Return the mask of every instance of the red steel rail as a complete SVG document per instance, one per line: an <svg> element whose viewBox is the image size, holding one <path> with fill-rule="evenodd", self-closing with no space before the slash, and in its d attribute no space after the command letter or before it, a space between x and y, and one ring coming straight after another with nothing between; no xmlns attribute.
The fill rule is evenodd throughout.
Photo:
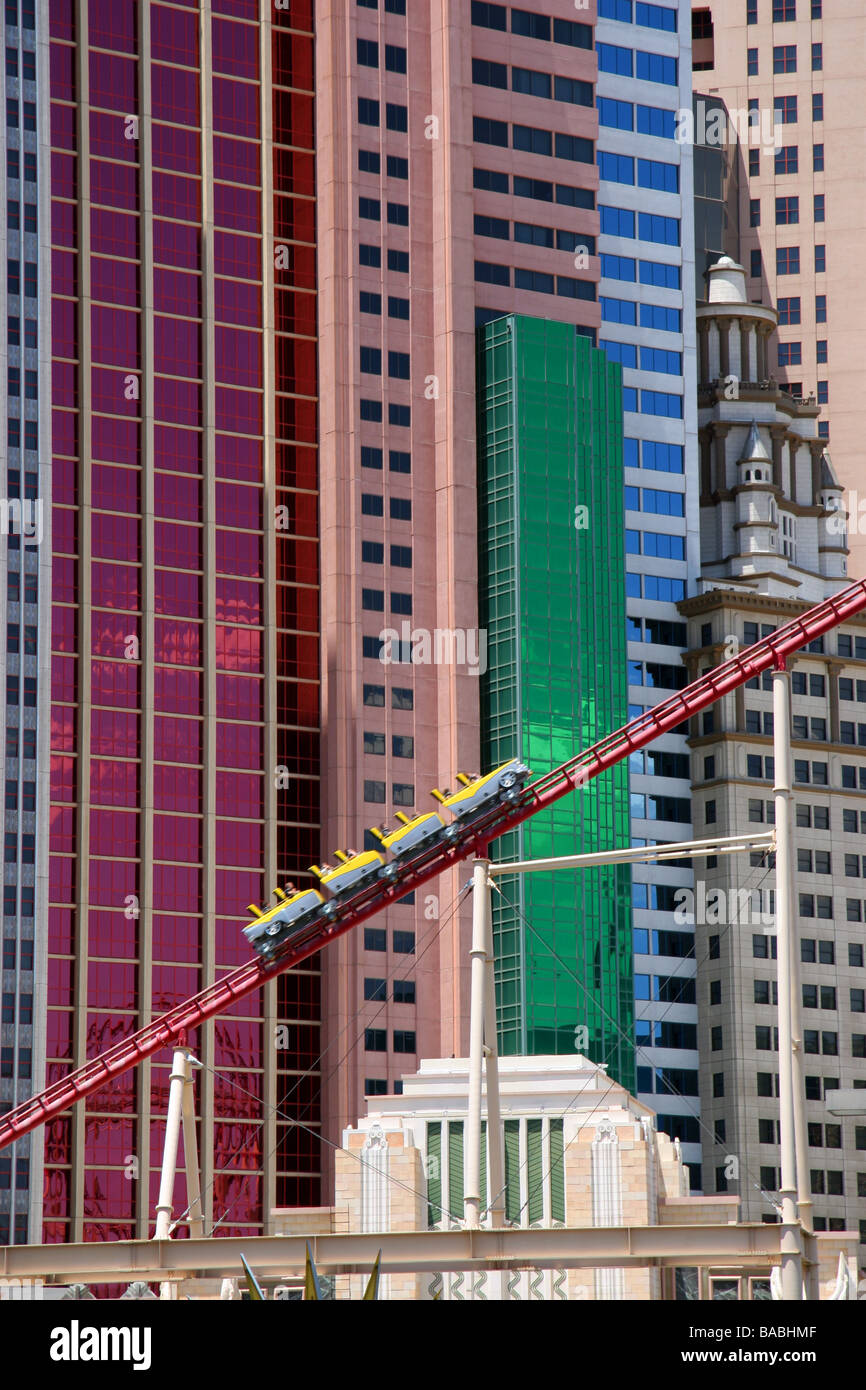
<svg viewBox="0 0 866 1390"><path fill-rule="evenodd" d="M378 881L349 901L332 922L314 922L269 962L256 957L13 1109L0 1119L0 1149L59 1114L159 1050L176 1041L209 1018L227 1011L232 1004L414 889L482 849L488 843L571 792L761 672L784 663L788 656L866 608L866 581L860 581L805 612L762 641L750 647L524 789L516 804L499 804L471 826L471 834L458 844L431 849L426 857L411 864L394 882Z"/></svg>

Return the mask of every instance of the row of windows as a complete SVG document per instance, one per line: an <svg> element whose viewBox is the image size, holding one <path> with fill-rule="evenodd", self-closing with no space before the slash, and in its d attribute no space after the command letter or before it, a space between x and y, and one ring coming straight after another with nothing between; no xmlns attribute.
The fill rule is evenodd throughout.
<svg viewBox="0 0 866 1390"><path fill-rule="evenodd" d="M689 824L691 820L691 801L687 798L678 798L666 795L649 795L633 791L630 795L630 817L652 820L661 820L681 824Z"/></svg>
<svg viewBox="0 0 866 1390"><path fill-rule="evenodd" d="M24 347L30 349L38 348L38 323L36 319L26 318L24 322ZM11 346L22 346L20 315L9 315L7 322L8 326L7 330L8 342Z"/></svg>
<svg viewBox="0 0 866 1390"><path fill-rule="evenodd" d="M515 174L513 178L507 173L475 167L473 181L475 188L508 195L512 187L514 196L590 210L595 209L595 194L593 190L557 184L550 181Z"/></svg>
<svg viewBox="0 0 866 1390"><path fill-rule="evenodd" d="M601 253L601 276L606 278L651 285L661 288L677 290L681 289L681 275L680 266L645 260L637 261L633 258Z"/></svg>
<svg viewBox="0 0 866 1390"><path fill-rule="evenodd" d="M18 915L18 889L16 884L5 884L3 892L3 912L5 917L14 917ZM20 915L25 918L30 918L34 917L35 901L35 886L22 884L20 890Z"/></svg>
<svg viewBox="0 0 866 1390"><path fill-rule="evenodd" d="M381 1078L365 1078L364 1083L364 1096L376 1096L388 1094L388 1083L387 1079ZM393 1084L393 1092L395 1095L403 1093L403 1084L402 1080L395 1080Z"/></svg>
<svg viewBox="0 0 866 1390"><path fill-rule="evenodd" d="M787 275L800 274L801 268L800 247L796 246L776 248L776 275ZM814 264L816 273L823 273L826 269L826 245L817 243L814 248Z"/></svg>
<svg viewBox="0 0 866 1390"><path fill-rule="evenodd" d="M798 69L797 44L774 45L772 52L772 69L774 75L796 73ZM823 70L823 46L821 42L811 43L811 71L819 71ZM747 76L759 76L759 48L748 48L747 53Z"/></svg>
<svg viewBox="0 0 866 1390"><path fill-rule="evenodd" d="M359 265L375 268L381 268L381 247L371 244L359 243ZM402 251L389 248L387 252L387 269L408 274L409 270L409 251Z"/></svg>
<svg viewBox="0 0 866 1390"><path fill-rule="evenodd" d="M365 683L363 687L363 702L366 707L385 707L385 686ZM391 707L395 709L412 710L414 706L414 699L413 690L406 688L392 687L391 694Z"/></svg>
<svg viewBox="0 0 866 1390"><path fill-rule="evenodd" d="M665 108L658 108L607 97L598 96L597 103L599 125L617 129L631 131L659 138L674 139L676 128L676 112Z"/></svg>
<svg viewBox="0 0 866 1390"><path fill-rule="evenodd" d="M777 225L794 225L799 223L799 197L795 196L775 197L775 221ZM813 199L813 221L823 223L826 219L826 203L824 194L814 194ZM750 199L750 227L757 227L761 225L761 199Z"/></svg>
<svg viewBox="0 0 866 1390"><path fill-rule="evenodd" d="M6 106L6 123L8 128L19 129L20 108L18 98L7 97ZM35 102L23 101L23 130L36 132L36 106Z"/></svg>
<svg viewBox="0 0 866 1390"><path fill-rule="evenodd" d="M364 932L364 948L369 951L376 952L385 952L387 948L387 931L383 928L365 927ZM407 930L394 930L392 934L392 949L397 954L415 954L415 933ZM406 894L395 906L414 905L414 894Z"/></svg>
<svg viewBox="0 0 866 1390"><path fill-rule="evenodd" d="M655 976L636 974L634 978L634 993L636 999L676 1003L696 1003L696 981L692 978L685 979L678 976Z"/></svg>
<svg viewBox="0 0 866 1390"><path fill-rule="evenodd" d="M22 972L32 972L34 963L34 942L30 940L22 940L19 945L15 938L4 938L2 944L2 970L14 972L17 964Z"/></svg>
<svg viewBox="0 0 866 1390"><path fill-rule="evenodd" d="M383 8L385 12L397 15L405 16L406 12L406 0L383 0ZM359 7L378 9L378 0L357 0Z"/></svg>
<svg viewBox="0 0 866 1390"><path fill-rule="evenodd" d="M19 200L10 198L7 202L7 226L9 230L21 230L21 205ZM36 203L24 203L24 231L34 233L38 232L38 211Z"/></svg>
<svg viewBox="0 0 866 1390"><path fill-rule="evenodd" d="M815 1055L839 1056L839 1040L837 1031L804 1029L802 1042L804 1054ZM763 1051L778 1051L778 1028L767 1025L755 1025L755 1049ZM855 1058L866 1058L866 1034L851 1034L851 1056Z"/></svg>
<svg viewBox="0 0 866 1390"><path fill-rule="evenodd" d="M748 169L749 177L759 177L761 168L760 157L760 148L748 148ZM813 172L823 172L825 164L824 143L814 143L812 149L812 160ZM787 167L779 168L781 149L774 152L776 164L775 173L796 172L796 169L791 169ZM790 151L794 151L793 158L795 165L798 161L797 147L786 147L788 151L781 162L786 166L792 157Z"/></svg>
<svg viewBox="0 0 866 1390"><path fill-rule="evenodd" d="M384 545L378 542L362 541L362 562L379 565L384 564ZM402 568L412 568L412 552L411 547L395 545L390 545L390 564L395 567Z"/></svg>
<svg viewBox="0 0 866 1390"><path fill-rule="evenodd" d="M369 977L364 979L364 1000L372 1002L387 1002L388 996L387 987L388 983L386 979ZM416 986L414 981L392 980L392 997L394 1003L404 1003L414 1005L416 1001Z"/></svg>
<svg viewBox="0 0 866 1390"><path fill-rule="evenodd" d="M627 664L627 672L628 684L634 686L644 686L649 688L680 689L684 688L687 678L685 668L664 663L644 662L629 660Z"/></svg>
<svg viewBox="0 0 866 1390"><path fill-rule="evenodd" d="M653 1068L640 1066L636 1068L637 1087L638 1094L653 1094L684 1096L695 1096L699 1095L698 1072L694 1070L678 1068Z"/></svg>
<svg viewBox="0 0 866 1390"><path fill-rule="evenodd" d="M385 64L385 70L403 75L407 72L406 61L407 49L402 46L386 44L384 48ZM356 42L356 52L358 65L379 68L379 44L375 41L359 38Z"/></svg>
<svg viewBox="0 0 866 1390"><path fill-rule="evenodd" d="M684 494L680 492L671 492L658 489L643 488L639 489L632 486L625 486L625 510L642 511L647 513L677 517L684 517Z"/></svg>
<svg viewBox="0 0 866 1390"><path fill-rule="evenodd" d="M674 1049L693 1050L697 1049L697 1025L676 1021L635 1020L635 1039L639 1047L653 1046Z"/></svg>
<svg viewBox="0 0 866 1390"><path fill-rule="evenodd" d="M21 295L21 262L17 259L7 259L7 291L9 295ZM25 261L24 266L24 296L37 298L38 292L38 263Z"/></svg>
<svg viewBox="0 0 866 1390"><path fill-rule="evenodd" d="M364 220L381 221L381 203L379 199L360 196L359 201L359 219ZM408 205L389 201L386 205L387 222L391 225L409 226L409 210Z"/></svg>
<svg viewBox="0 0 866 1390"><path fill-rule="evenodd" d="M361 493L361 514L366 515L380 517L384 515L384 499L380 494ZM391 497L389 501L389 514L391 519L411 521L411 499Z"/></svg>
<svg viewBox="0 0 866 1390"><path fill-rule="evenodd" d="M22 28L35 30L35 16L36 0L20 0L21 5L20 22ZM18 27L19 23L18 0L5 0L5 24L7 28Z"/></svg>
<svg viewBox="0 0 866 1390"><path fill-rule="evenodd" d="M410 759L414 757L414 740L411 736L397 735L391 735L392 757L406 758ZM363 736L364 742L364 753L367 754L384 756L386 751L386 736L381 733L365 731Z"/></svg>
<svg viewBox="0 0 866 1390"><path fill-rule="evenodd" d="M552 18L535 12L511 8L511 32L518 35L585 49L592 49L592 26L568 20ZM507 33L508 7L481 0L472 0L471 13L472 25Z"/></svg>
<svg viewBox="0 0 866 1390"><path fill-rule="evenodd" d="M597 12L599 17L650 28L675 33L677 29L677 13L675 8L653 3L643 3L639 0L635 0L633 12L631 0L598 0Z"/></svg>
<svg viewBox="0 0 866 1390"><path fill-rule="evenodd" d="M411 424L411 408L409 404L404 405L392 402L388 406L388 421L389 425L409 428ZM383 402L366 398L362 398L360 402L360 419L365 421L382 422L383 418ZM394 471L410 471L401 467Z"/></svg>
<svg viewBox="0 0 866 1390"><path fill-rule="evenodd" d="M680 333L682 329L682 310L642 302L639 306L635 301L604 296L600 300L602 320L632 326L638 326L664 332ZM630 464L626 459L626 466L639 466L639 464Z"/></svg>
<svg viewBox="0 0 866 1390"><path fill-rule="evenodd" d="M362 593L362 607L365 611L384 612L385 604L384 590L363 588ZM390 597L390 610L392 614L403 615L412 615L412 594L392 591Z"/></svg>
<svg viewBox="0 0 866 1390"><path fill-rule="evenodd" d="M641 554L657 558L684 561L686 557L685 550L685 539L680 536L651 532L642 532L628 529L626 533L626 554Z"/></svg>
<svg viewBox="0 0 866 1390"><path fill-rule="evenodd" d="M511 91L583 106L592 106L593 86L590 82L528 69L521 67L511 66ZM506 64L483 59L472 58L472 79L475 84L508 90L508 68Z"/></svg>
<svg viewBox="0 0 866 1390"><path fill-rule="evenodd" d="M387 296L387 309L388 317L406 321L410 319L410 302L408 298L393 296ZM359 294L359 312L381 316L382 310L382 295L377 293L361 290Z"/></svg>
<svg viewBox="0 0 866 1390"><path fill-rule="evenodd" d="M410 357L408 353L389 351L387 355L388 377L395 379L409 380L410 376ZM360 351L360 371L365 374L382 376L382 349L361 346Z"/></svg>
<svg viewBox="0 0 866 1390"><path fill-rule="evenodd" d="M684 450L682 445L668 444L657 441L624 438L624 466L638 468L642 466L646 469L676 474L682 474L684 470ZM647 309L654 310L656 306L647 305Z"/></svg>
<svg viewBox="0 0 866 1390"><path fill-rule="evenodd" d="M569 161L592 164L594 156L593 143L590 139L528 126L511 124L511 146L516 149ZM476 142L505 148L509 148L509 126L507 122L476 116L473 120L473 137Z"/></svg>
<svg viewBox="0 0 866 1390"><path fill-rule="evenodd" d="M20 75L24 81L36 81L36 57L34 52L24 49L21 54L21 68ZM17 77L19 73L18 52L17 48L6 46L5 55L5 61L6 77ZM35 27L31 25L27 27Z"/></svg>
<svg viewBox="0 0 866 1390"><path fill-rule="evenodd" d="M382 471L383 467L383 449L376 446L361 446L360 455L361 467ZM389 450L389 471L404 474L411 473L411 455L408 451L400 450Z"/></svg>
<svg viewBox="0 0 866 1390"><path fill-rule="evenodd" d="M20 755L25 759L34 759L37 755L37 730L25 728L20 731L21 735ZM6 731L5 752L7 759L19 757L19 731L17 727L8 727Z"/></svg>
<svg viewBox="0 0 866 1390"><path fill-rule="evenodd" d="M381 123L380 112L380 101L369 98L358 97L357 109L359 125L371 127L379 127ZM408 109L405 105L388 102L386 106L386 126L388 130L404 133L408 132Z"/></svg>
<svg viewBox="0 0 866 1390"><path fill-rule="evenodd" d="M21 397L21 371L19 367L9 365L7 372L7 392L10 397ZM38 400L38 374L36 370L27 369L24 373L24 399Z"/></svg>
<svg viewBox="0 0 866 1390"><path fill-rule="evenodd" d="M636 50L613 44L597 42L596 49L599 71L627 77L634 77L639 80L674 86L678 86L678 62L676 58L642 50Z"/></svg>
<svg viewBox="0 0 866 1390"><path fill-rule="evenodd" d="M643 598L649 600L669 603L681 601L685 596L685 581L662 576L635 574L627 571L626 578L626 595L630 598Z"/></svg>
<svg viewBox="0 0 866 1390"><path fill-rule="evenodd" d="M625 368L671 375L679 377L682 373L682 355L677 351L661 348L643 346L611 340L599 339L598 346L604 349L610 359L621 364Z"/></svg>
<svg viewBox="0 0 866 1390"><path fill-rule="evenodd" d="M386 785L384 781L370 780L364 780L364 802L375 804L386 804ZM415 800L415 790L413 785L396 783L392 785L392 803L397 806L414 806Z"/></svg>
<svg viewBox="0 0 866 1390"><path fill-rule="evenodd" d="M772 0L772 23L791 22L797 19L796 6L796 0ZM802 0L804 10L811 4L811 20L822 18L823 0ZM758 0L747 0L747 24L752 25L758 23Z"/></svg>
<svg viewBox="0 0 866 1390"><path fill-rule="evenodd" d="M7 147L7 180L18 180L21 176L21 152L13 147ZM23 151L23 160L24 178L25 182L37 182L37 156L34 152Z"/></svg>
<svg viewBox="0 0 866 1390"><path fill-rule="evenodd" d="M596 255L595 237L562 229L516 221L513 224L513 238L515 242L562 250L572 253L580 249L588 255ZM512 225L508 219L474 214L474 228L476 235L503 240L510 240Z"/></svg>
<svg viewBox="0 0 866 1390"><path fill-rule="evenodd" d="M651 213L635 213L630 210L616 207L599 205L600 229L603 235L619 237L675 246L680 245L680 219Z"/></svg>
<svg viewBox="0 0 866 1390"><path fill-rule="evenodd" d="M384 1052L388 1050L387 1037L387 1029L365 1028L364 1033L364 1047L366 1052ZM416 1036L414 1031L402 1030L394 1030L392 1036L392 1050L397 1053L416 1053Z"/></svg>
<svg viewBox="0 0 866 1390"><path fill-rule="evenodd" d="M668 162L624 155L598 150L597 161L601 180L677 194L679 190L679 166Z"/></svg>
<svg viewBox="0 0 866 1390"><path fill-rule="evenodd" d="M362 173L381 174L381 157L378 152L361 148L358 152L358 171ZM388 177L404 180L408 180L408 159L400 156L388 155L386 159L386 172Z"/></svg>
<svg viewBox="0 0 866 1390"><path fill-rule="evenodd" d="M594 300L596 291L594 283L578 279L514 266L513 271L513 288L583 300ZM475 281L507 288L512 282L512 267L504 264L475 260Z"/></svg>

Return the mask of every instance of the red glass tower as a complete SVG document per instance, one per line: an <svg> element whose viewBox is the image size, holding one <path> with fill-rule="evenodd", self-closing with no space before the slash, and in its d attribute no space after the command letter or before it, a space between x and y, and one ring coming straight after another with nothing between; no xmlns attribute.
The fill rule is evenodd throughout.
<svg viewBox="0 0 866 1390"><path fill-rule="evenodd" d="M46 10L50 26L50 124L53 564L46 1072L50 1082L246 958L246 906L319 856L316 298L312 0L274 9L250 0L158 4L148 0L55 0ZM319 1198L318 1073L306 1074L320 1053L319 973L313 960L189 1039L204 1068L196 1074L205 1219L225 1234L260 1233L270 1206L315 1204ZM145 1064L50 1127L45 1139L44 1241L108 1239L150 1234L161 1155L169 1057Z"/></svg>

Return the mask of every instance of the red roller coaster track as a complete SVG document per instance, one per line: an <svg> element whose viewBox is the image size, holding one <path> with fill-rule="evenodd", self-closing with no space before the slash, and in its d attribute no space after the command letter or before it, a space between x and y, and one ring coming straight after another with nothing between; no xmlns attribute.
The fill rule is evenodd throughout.
<svg viewBox="0 0 866 1390"><path fill-rule="evenodd" d="M788 656L866 608L866 581L861 581L813 608L556 769L526 788L515 804L500 804L471 826L471 836L455 846L434 848L427 859L413 862L394 882L378 881L349 901L332 922L315 922L268 962L256 957L6 1114L0 1121L0 1149L58 1115L154 1053L176 1041L209 1018L227 1011L236 1001L456 863L477 854L484 846L641 748L761 672L784 663Z"/></svg>

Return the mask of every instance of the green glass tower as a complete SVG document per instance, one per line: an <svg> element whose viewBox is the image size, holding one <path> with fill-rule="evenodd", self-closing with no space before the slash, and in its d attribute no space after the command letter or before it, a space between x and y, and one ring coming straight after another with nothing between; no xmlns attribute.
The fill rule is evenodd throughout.
<svg viewBox="0 0 866 1390"><path fill-rule="evenodd" d="M482 748L485 770L519 755L538 777L627 721L622 392L621 369L568 324L508 315L478 329L479 622L488 635L488 668L482 679ZM499 879L503 896L494 895L500 1045L504 1053L582 1053L609 1066L610 1074L629 1089L635 1088L630 869L621 865ZM546 857L629 846L628 772L622 763L494 844L497 860Z"/></svg>

